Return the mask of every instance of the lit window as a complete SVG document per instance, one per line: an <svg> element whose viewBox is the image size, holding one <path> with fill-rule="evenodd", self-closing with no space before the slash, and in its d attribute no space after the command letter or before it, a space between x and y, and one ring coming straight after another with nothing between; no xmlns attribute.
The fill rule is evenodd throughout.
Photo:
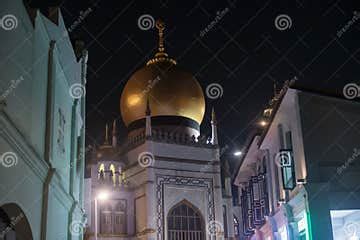
<svg viewBox="0 0 360 240"><path fill-rule="evenodd" d="M111 164L110 167L111 175L114 187L116 184L116 172L115 168L113 164Z"/></svg>
<svg viewBox="0 0 360 240"><path fill-rule="evenodd" d="M104 164L102 164L99 166L98 173L98 179L100 179L104 177L105 168Z"/></svg>

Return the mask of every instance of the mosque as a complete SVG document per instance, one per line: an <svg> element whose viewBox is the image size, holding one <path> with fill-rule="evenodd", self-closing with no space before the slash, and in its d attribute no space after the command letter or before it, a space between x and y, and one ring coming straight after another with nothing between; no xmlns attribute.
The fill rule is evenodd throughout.
<svg viewBox="0 0 360 240"><path fill-rule="evenodd" d="M222 176L215 112L212 110L211 136L202 136L200 129L205 113L205 98L201 87L192 74L181 69L175 60L168 56L164 47L164 32L165 26L162 21L156 21L159 37L158 51L153 58L148 61L145 66L135 72L127 82L120 99L120 107L122 119L127 127L128 133L125 143L119 145L115 121L112 126L111 137L107 126L104 143L93 151L87 161L88 167L85 182L85 211L88 218L88 222L85 239L155 239L159 240L188 239L200 240L211 239L234 239L235 235L233 224L233 213L230 176Z"/></svg>

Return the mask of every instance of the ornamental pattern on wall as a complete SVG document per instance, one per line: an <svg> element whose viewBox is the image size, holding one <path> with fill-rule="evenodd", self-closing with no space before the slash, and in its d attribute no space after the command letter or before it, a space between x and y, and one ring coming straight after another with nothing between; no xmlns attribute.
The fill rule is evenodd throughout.
<svg viewBox="0 0 360 240"><path fill-rule="evenodd" d="M193 186L206 188L207 192L207 201L208 221L214 221L215 219L214 197L213 188L213 183L212 179L208 178L198 178L179 176L157 175L156 180L156 188L157 210L157 239L160 240L165 239L164 232L165 234L164 227L164 218L165 220L164 211L164 205L163 207L164 199L163 191L164 189L164 185L181 186Z"/></svg>

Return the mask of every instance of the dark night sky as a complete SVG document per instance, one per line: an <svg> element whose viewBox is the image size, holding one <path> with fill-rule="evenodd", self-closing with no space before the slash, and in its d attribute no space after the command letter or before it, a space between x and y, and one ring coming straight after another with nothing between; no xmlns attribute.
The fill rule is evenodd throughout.
<svg viewBox="0 0 360 240"><path fill-rule="evenodd" d="M104 124L117 118L121 124L120 137L124 138L126 131L123 126L119 110L119 99L124 85L134 71L143 66L155 52L157 45L157 34L154 28L144 32L139 28L137 22L139 17L144 14L149 14L155 18L162 18L167 25L166 34L166 49L170 56L174 57L180 66L193 73L200 83L204 91L210 83L220 83L223 89L223 96L215 100L207 98L207 111L202 127L204 134L208 131L210 108L215 105L218 118L219 132L222 146L228 144L230 148L242 148L245 140L250 131L255 128L261 112L272 96L273 90L273 81L277 81L280 87L287 80L297 77L297 84L317 89L341 92L344 85L350 82L360 83L360 19L351 24L346 32L340 38L336 35L354 16L354 10L360 12L359 1L330 1L326 0L314 1L299 0L295 1L242 1L238 0L218 1L172 1L168 0L156 1L125 1L115 0L85 1L73 1L67 0L61 6L66 25L70 27L80 16L80 12L89 8L93 9L69 35L73 38L79 38L84 40L89 51L87 94L87 139L89 145L95 140L102 144ZM283 31L278 30L273 22L279 14L286 14L291 18L292 24L291 28ZM229 9L210 31L201 38L200 33L216 18L216 13Z"/></svg>

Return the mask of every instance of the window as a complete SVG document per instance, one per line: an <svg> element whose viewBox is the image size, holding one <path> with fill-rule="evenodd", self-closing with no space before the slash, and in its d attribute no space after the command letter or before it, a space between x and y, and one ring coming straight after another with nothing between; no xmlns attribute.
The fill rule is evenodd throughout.
<svg viewBox="0 0 360 240"><path fill-rule="evenodd" d="M125 200L121 199L123 200L118 200L118 201L115 207L114 218L114 233L119 234L123 234L127 233L127 224L126 217L127 219L126 209L127 204L126 200Z"/></svg>
<svg viewBox="0 0 360 240"><path fill-rule="evenodd" d="M172 240L178 239L189 240L205 240L204 227L204 223L202 217L199 212L192 207L190 203L184 201L177 205L172 209L170 210L167 218L168 228L168 235L167 239Z"/></svg>
<svg viewBox="0 0 360 240"><path fill-rule="evenodd" d="M120 215L116 215L115 218L115 224L120 225L121 223L121 216Z"/></svg>
<svg viewBox="0 0 360 240"><path fill-rule="evenodd" d="M105 234L111 234L112 232L112 208L110 204L101 204L100 207L100 233Z"/></svg>
<svg viewBox="0 0 360 240"><path fill-rule="evenodd" d="M111 217L110 213L104 213L105 217L103 218L105 219L104 223L107 224L111 224Z"/></svg>
<svg viewBox="0 0 360 240"><path fill-rule="evenodd" d="M116 186L116 172L115 167L112 163L110 166L111 177L113 182L113 185Z"/></svg>
<svg viewBox="0 0 360 240"><path fill-rule="evenodd" d="M281 167L281 171L283 184L283 188L286 190L293 190L296 186L296 179L295 174L294 161L292 151L291 149L281 149L278 154Z"/></svg>
<svg viewBox="0 0 360 240"><path fill-rule="evenodd" d="M104 164L102 164L99 166L98 175L98 179L103 180L104 178L104 174L105 168Z"/></svg>

